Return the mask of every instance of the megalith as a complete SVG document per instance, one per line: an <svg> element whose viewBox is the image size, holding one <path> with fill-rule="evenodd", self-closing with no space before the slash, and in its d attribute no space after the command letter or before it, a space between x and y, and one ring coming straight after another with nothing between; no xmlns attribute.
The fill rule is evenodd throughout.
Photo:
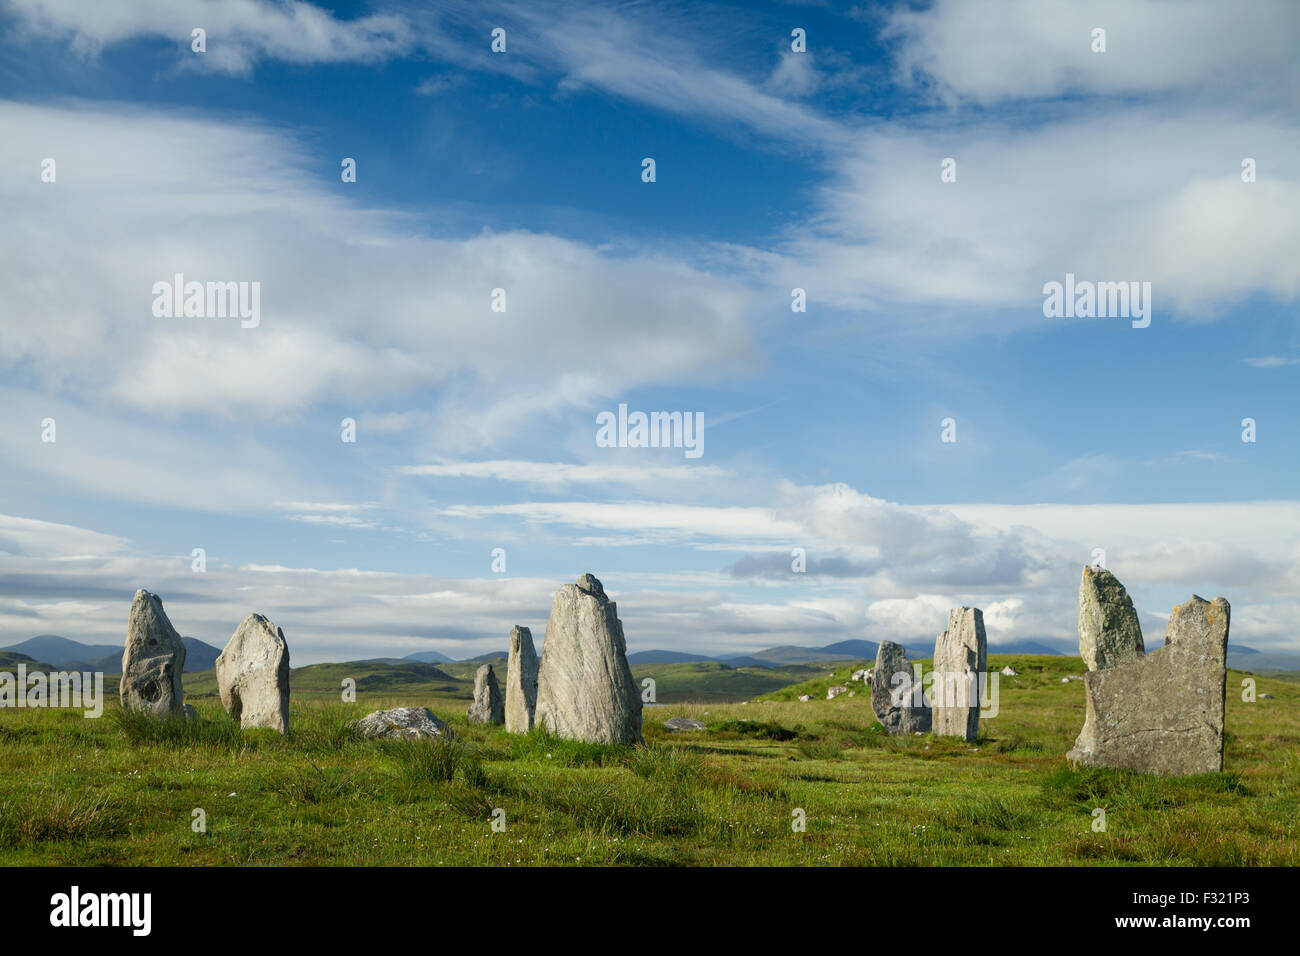
<svg viewBox="0 0 1300 956"><path fill-rule="evenodd" d="M214 664L220 698L226 712L239 719L242 728L271 728L285 735L289 728L290 670L289 653L283 631L261 614L251 613L242 620Z"/></svg>
<svg viewBox="0 0 1300 956"><path fill-rule="evenodd" d="M467 711L467 716L470 723L489 724L504 724L504 702L494 670L490 664L484 663L476 670L473 701Z"/></svg>
<svg viewBox="0 0 1300 956"><path fill-rule="evenodd" d="M903 647L891 641L884 641L879 645L874 672L875 677L871 686L871 703L873 712L890 735L904 735L929 732L932 726L932 712L921 687L916 680L912 664L907 660Z"/></svg>
<svg viewBox="0 0 1300 956"><path fill-rule="evenodd" d="M641 743L642 702L627 662L624 634L615 603L609 600L600 581L590 574L583 574L576 584L566 584L556 592L547 626L539 669L535 724L560 737L598 743L621 744Z"/></svg>
<svg viewBox="0 0 1300 956"><path fill-rule="evenodd" d="M1076 765L1131 770L1163 776L1218 772L1223 769L1226 679L1226 658L1231 606L1222 596L1211 602L1194 595L1171 612L1164 646L1140 658L1092 670L1084 675L1086 709L1084 726L1067 758Z"/></svg>
<svg viewBox="0 0 1300 956"><path fill-rule="evenodd" d="M950 609L948 629L937 638L934 654L931 701L933 712L932 725L935 735L960 737L968 741L977 740L980 708L980 689L986 667L986 637L982 614L980 608L960 607Z"/></svg>
<svg viewBox="0 0 1300 956"><path fill-rule="evenodd" d="M516 626L511 629L510 636L505 697L505 728L510 733L528 733L534 724L537 696L539 663L529 627Z"/></svg>
<svg viewBox="0 0 1300 956"><path fill-rule="evenodd" d="M1126 590L1110 571L1085 565L1080 583L1078 628L1080 653L1089 671L1093 671L1143 657L1145 650L1137 613Z"/></svg>
<svg viewBox="0 0 1300 956"><path fill-rule="evenodd" d="M180 636L171 623L158 596L142 589L136 592L129 613L120 687L120 698L123 709L148 713L160 717L183 714L184 703L182 681L186 650Z"/></svg>

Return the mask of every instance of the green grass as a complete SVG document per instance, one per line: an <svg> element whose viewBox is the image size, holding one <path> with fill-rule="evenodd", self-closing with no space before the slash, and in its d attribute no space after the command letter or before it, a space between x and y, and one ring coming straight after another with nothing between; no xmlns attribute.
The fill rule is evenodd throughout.
<svg viewBox="0 0 1300 956"><path fill-rule="evenodd" d="M295 669L290 735L241 730L201 688L203 675L186 675L187 694L202 722L159 722L121 713L113 701L98 721L72 711L0 710L0 863L8 865L368 865L932 865L1300 865L1300 684L1266 677L1256 679L1273 700L1242 703L1239 672L1229 672L1227 773L1162 780L1123 772L1069 769L1063 757L1082 724L1083 687L1059 678L1082 667L1068 658L994 656L989 665L1012 664L1021 676L1000 679L1000 714L983 722L976 743L922 736L890 738L873 718L866 694L824 664L801 677L801 687L837 681L859 690L855 698L784 700L679 703L645 709L645 747L602 746L467 724L461 685L401 671L383 693L362 690L356 704L342 704L336 687L343 676L384 675L375 665L322 665L308 681ZM401 705L428 706L451 726L461 743L359 740L351 723L372 710ZM671 734L662 723L674 715L702 720L707 730ZM1092 831L1095 809L1106 811L1106 831ZM806 832L790 829L795 810L806 813ZM196 808L206 816L206 833L191 829Z"/></svg>

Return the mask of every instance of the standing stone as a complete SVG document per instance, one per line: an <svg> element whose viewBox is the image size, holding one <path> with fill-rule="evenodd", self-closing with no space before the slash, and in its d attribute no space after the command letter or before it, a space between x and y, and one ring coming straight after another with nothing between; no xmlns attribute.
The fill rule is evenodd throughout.
<svg viewBox="0 0 1300 956"><path fill-rule="evenodd" d="M986 669L986 638L981 609L962 607L950 609L948 628L936 641L933 663L934 680L932 685L933 729L937 735L961 737L968 741L977 740L978 732L981 678Z"/></svg>
<svg viewBox="0 0 1300 956"><path fill-rule="evenodd" d="M505 726L507 731L513 733L528 733L534 725L537 695L539 661L535 650L531 632L528 627L515 626L511 629L505 698Z"/></svg>
<svg viewBox="0 0 1300 956"><path fill-rule="evenodd" d="M1164 776L1219 772L1223 767L1226 678L1226 656L1231 606L1222 596L1209 603L1196 595L1173 610L1167 628L1165 645L1138 659L1088 672L1084 677L1086 705L1084 728L1066 758L1077 765L1132 770Z"/></svg>
<svg viewBox="0 0 1300 956"><path fill-rule="evenodd" d="M181 637L172 625L158 596L142 589L136 592L129 614L120 685L120 698L123 709L144 712L160 717L183 714L183 696L182 677L186 653Z"/></svg>
<svg viewBox="0 0 1300 956"><path fill-rule="evenodd" d="M912 664L907 660L903 647L891 641L884 641L879 645L874 673L877 677L872 684L871 702L873 711L887 732L894 736L930 732L932 724L932 713L922 691L916 685Z"/></svg>
<svg viewBox="0 0 1300 956"><path fill-rule="evenodd" d="M1080 653L1090 672L1144 657L1144 644L1137 614L1130 597L1123 586L1111 572L1088 566L1083 569L1079 592L1079 611L1078 626Z"/></svg>
<svg viewBox="0 0 1300 956"><path fill-rule="evenodd" d="M586 573L574 585L564 585L556 592L545 635L539 672L535 724L560 737L598 743L621 744L641 743L642 702L626 658L626 645L615 602L609 601L598 578Z"/></svg>
<svg viewBox="0 0 1300 956"><path fill-rule="evenodd" d="M504 703L492 665L485 663L478 668L475 676L474 699L467 712L469 723L492 724L504 724L505 714Z"/></svg>
<svg viewBox="0 0 1300 956"><path fill-rule="evenodd" d="M252 613L243 619L215 663L215 669L220 699L227 712L240 720L242 728L271 728L285 735L289 729L290 668L288 648L282 630L260 614Z"/></svg>

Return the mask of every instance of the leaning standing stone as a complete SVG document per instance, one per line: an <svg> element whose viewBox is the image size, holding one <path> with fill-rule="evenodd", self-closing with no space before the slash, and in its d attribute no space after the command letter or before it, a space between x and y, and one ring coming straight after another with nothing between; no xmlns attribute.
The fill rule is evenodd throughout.
<svg viewBox="0 0 1300 956"><path fill-rule="evenodd" d="M545 636L539 672L535 723L556 736L596 743L625 744L641 742L642 704L626 658L625 638L615 602L609 601L598 578L586 573L576 583L562 586L556 593Z"/></svg>
<svg viewBox="0 0 1300 956"><path fill-rule="evenodd" d="M156 595L142 589L136 592L129 614L127 633L122 663L120 698L123 709L144 712L158 717L183 714L183 697L182 676L186 654L183 642L164 611L161 599Z"/></svg>
<svg viewBox="0 0 1300 956"><path fill-rule="evenodd" d="M282 630L260 614L254 613L243 619L215 663L215 669L221 702L228 713L239 719L243 728L269 727L285 735L289 726L289 654Z"/></svg>
<svg viewBox="0 0 1300 956"><path fill-rule="evenodd" d="M962 607L951 609L948 628L936 641L933 664L934 679L932 684L933 728L936 735L961 737L968 741L975 741L978 735L980 682L986 667L986 638L981 609Z"/></svg>
<svg viewBox="0 0 1300 956"><path fill-rule="evenodd" d="M1085 566L1080 584L1078 629L1080 653L1089 671L1093 671L1144 657L1144 644L1137 614L1130 597L1123 586L1110 571Z"/></svg>
<svg viewBox="0 0 1300 956"><path fill-rule="evenodd" d="M504 703L494 671L490 664L483 664L477 669L475 677L474 698L467 712L469 723L494 724L504 723Z"/></svg>
<svg viewBox="0 0 1300 956"><path fill-rule="evenodd" d="M876 678L872 684L871 702L873 711L887 732L893 735L906 735L919 732L930 732L932 724L932 713L921 689L916 683L912 665L906 658L904 648L891 641L884 641L879 646L874 673Z"/></svg>
<svg viewBox="0 0 1300 956"><path fill-rule="evenodd" d="M511 631L509 649L505 698L505 726L507 731L513 733L527 733L533 728L536 707L539 663L529 627L514 626Z"/></svg>

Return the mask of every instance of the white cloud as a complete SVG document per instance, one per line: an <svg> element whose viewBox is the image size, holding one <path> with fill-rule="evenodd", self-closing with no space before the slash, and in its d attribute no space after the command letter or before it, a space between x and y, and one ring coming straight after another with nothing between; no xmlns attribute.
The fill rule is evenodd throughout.
<svg viewBox="0 0 1300 956"><path fill-rule="evenodd" d="M1300 133L1269 116L1232 115L1218 107L1174 110L1124 106L1101 110L1070 106L1060 119L1025 125L985 117L933 126L915 120L880 124L861 136L858 149L835 156L836 176L820 189L816 215L794 229L767 268L791 286L805 287L812 300L848 309L874 309L893 330L909 324L912 334L995 327L1001 331L1047 323L1042 314L1043 285L1073 272L1079 279L1152 282L1153 322L1164 322L1173 313L1205 318L1260 291L1288 301L1300 293L1300 262L1288 252L1300 245ZM919 322L914 311L885 309L888 305L939 306L959 313L958 322L931 311ZM1242 156L1251 156L1269 173L1250 185L1240 180ZM940 182L940 161L956 159L957 182ZM970 311L987 311L972 323Z"/></svg>
<svg viewBox="0 0 1300 956"><path fill-rule="evenodd" d="M714 466L685 464L676 466L630 465L591 463L578 464L521 460L492 460L488 461L467 461L404 466L398 470L403 474L422 477L487 479L550 486L581 484L655 484L663 482L713 480L728 476L727 470Z"/></svg>
<svg viewBox="0 0 1300 956"><path fill-rule="evenodd" d="M443 448L491 443L537 417L643 385L706 380L757 361L745 318L753 296L738 282L709 274L655 250L601 250L562 238L525 232L485 233L461 239L419 237L407 216L361 209L311 171L297 144L274 130L108 105L49 107L0 103L0 161L33 174L0 180L7 221L0 239L0 283L7 291L0 313L8 333L0 344L0 363L29 362L44 383L168 416L193 413L219 418L278 419L325 400L361 404L456 384L456 399L437 403L431 419ZM261 282L261 325L247 330L231 319L155 319L151 286L180 272L190 279ZM57 183L39 182L39 158L49 155L58 161ZM489 311L493 288L507 290L507 313Z"/></svg>
<svg viewBox="0 0 1300 956"><path fill-rule="evenodd" d="M382 14L341 21L319 6L297 0L273 3L256 0L127 0L123 2L87 3L76 0L6 0L6 4L29 34L70 40L73 50L87 56L97 55L104 47L139 37L159 38L176 44L178 64L230 73L247 73L258 59L275 59L298 63L374 62L404 53L413 46L409 25L403 17ZM191 31L198 26L206 31L206 53L191 52Z"/></svg>
<svg viewBox="0 0 1300 956"><path fill-rule="evenodd" d="M993 104L1001 101L1082 93L1112 95L1171 92L1190 88L1228 90L1241 98L1253 92L1279 93L1284 98L1295 92L1293 64L1300 23L1300 8L1287 0L1257 0L1246 6L1225 5L1217 0L1181 0L1176 4L1151 0L1090 0L1086 5L1065 0L938 0L921 10L899 4L889 17L885 36L902 45L897 61L901 76L930 84L944 99ZM1092 53L1092 30L1099 27L1106 29L1107 52ZM1265 89L1289 74L1291 89Z"/></svg>

